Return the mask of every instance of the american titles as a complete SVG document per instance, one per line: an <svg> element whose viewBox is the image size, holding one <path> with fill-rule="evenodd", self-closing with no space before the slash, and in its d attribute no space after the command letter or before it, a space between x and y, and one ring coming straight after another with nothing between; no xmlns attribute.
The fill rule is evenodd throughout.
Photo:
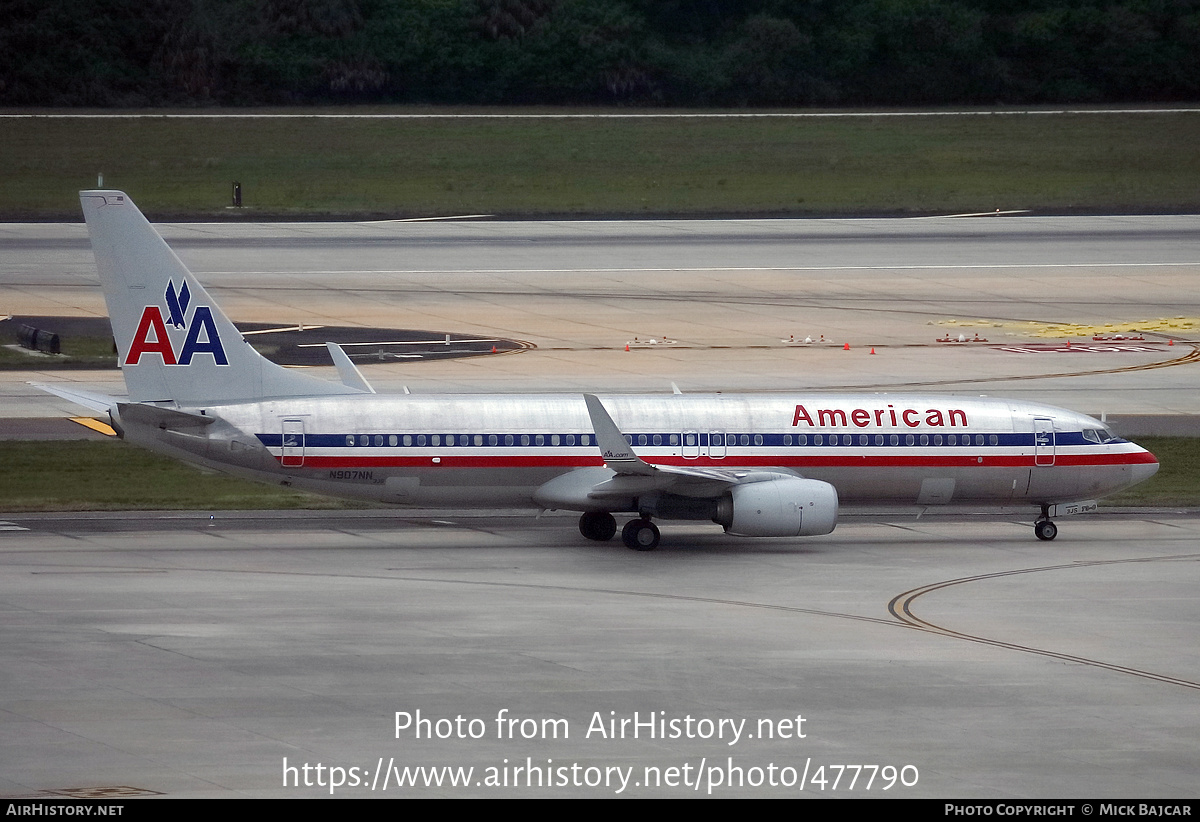
<svg viewBox="0 0 1200 822"><path fill-rule="evenodd" d="M843 410L839 408L815 408L815 415L804 406L798 404L795 408L792 424L793 428L803 425L811 427L851 427L865 428L873 425L877 427L902 427L917 428L923 425L927 427L968 427L966 411L959 409L943 409L931 408L923 411L913 408L896 409L891 403L884 408Z"/></svg>

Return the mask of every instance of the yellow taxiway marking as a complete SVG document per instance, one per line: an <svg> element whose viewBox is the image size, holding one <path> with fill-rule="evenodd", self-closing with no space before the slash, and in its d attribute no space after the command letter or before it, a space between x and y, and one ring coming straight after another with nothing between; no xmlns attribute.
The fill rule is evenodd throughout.
<svg viewBox="0 0 1200 822"><path fill-rule="evenodd" d="M949 319L929 323L933 325L969 328L1001 328L1016 332L1025 336L1055 338L1102 336L1120 334L1126 335L1147 332L1163 334L1191 334L1200 328L1200 318L1192 317L1146 319L1122 323L1095 324L1049 323L1030 321L1001 321L981 319Z"/></svg>
<svg viewBox="0 0 1200 822"><path fill-rule="evenodd" d="M79 417L70 418L72 422L79 424L108 436L116 436L115 430L109 425L93 418Z"/></svg>

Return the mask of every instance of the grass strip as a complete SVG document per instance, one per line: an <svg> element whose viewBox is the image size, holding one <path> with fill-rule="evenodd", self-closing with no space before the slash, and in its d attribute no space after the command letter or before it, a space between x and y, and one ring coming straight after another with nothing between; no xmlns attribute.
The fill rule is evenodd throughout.
<svg viewBox="0 0 1200 822"><path fill-rule="evenodd" d="M127 190L153 219L354 217L454 215L797 215L875 213L954 213L1015 209L1063 212L1192 211L1200 207L1200 112L1159 112L1151 114L1011 114L841 118L457 119L322 119L300 116L283 119L5 119L0 130L0 219L78 219L77 190L94 187L101 172L106 186ZM242 183L245 209L229 210L233 180Z"/></svg>
<svg viewBox="0 0 1200 822"><path fill-rule="evenodd" d="M359 505L200 470L117 440L97 441L0 441L0 512L134 510L248 510L364 507Z"/></svg>

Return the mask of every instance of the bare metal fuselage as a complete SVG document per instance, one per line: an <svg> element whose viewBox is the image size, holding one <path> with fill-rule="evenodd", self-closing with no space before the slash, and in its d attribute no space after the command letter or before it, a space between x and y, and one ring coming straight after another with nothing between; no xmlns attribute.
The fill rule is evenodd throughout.
<svg viewBox="0 0 1200 822"><path fill-rule="evenodd" d="M1046 504L1101 497L1145 479L1158 468L1152 455L1129 441L1085 439L1084 432L1104 429L1094 418L1057 408L1002 400L925 395L607 396L602 399L639 457L654 465L779 470L833 484L843 504ZM556 395L462 396L362 395L278 400L189 409L217 420L204 428L122 423L127 439L176 456L263 480L339 496L403 505L522 506L638 510L635 494L622 504L558 504L539 497L539 489L558 476L584 468L605 469L582 397Z"/></svg>

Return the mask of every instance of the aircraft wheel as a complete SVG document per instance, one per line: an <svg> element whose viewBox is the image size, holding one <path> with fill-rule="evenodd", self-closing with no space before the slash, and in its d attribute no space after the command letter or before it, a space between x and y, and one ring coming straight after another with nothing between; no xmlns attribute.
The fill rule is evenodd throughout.
<svg viewBox="0 0 1200 822"><path fill-rule="evenodd" d="M622 530L622 538L625 545L629 548L640 551L650 551L656 548L660 540L660 531L651 521L644 519L637 519L627 523Z"/></svg>
<svg viewBox="0 0 1200 822"><path fill-rule="evenodd" d="M585 512L579 519L579 529L582 535L589 540L602 541L610 540L615 534L617 529L616 522L613 516L606 512Z"/></svg>
<svg viewBox="0 0 1200 822"><path fill-rule="evenodd" d="M1040 520L1035 523L1035 534L1039 540L1048 541L1054 540L1058 532L1057 526L1052 521L1048 520Z"/></svg>

